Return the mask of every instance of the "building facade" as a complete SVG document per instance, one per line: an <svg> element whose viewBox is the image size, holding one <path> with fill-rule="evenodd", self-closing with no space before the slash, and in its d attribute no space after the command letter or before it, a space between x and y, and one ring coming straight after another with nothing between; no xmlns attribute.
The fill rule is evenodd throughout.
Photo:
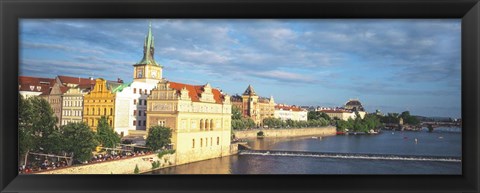
<svg viewBox="0 0 480 193"><path fill-rule="evenodd" d="M273 97L267 98L258 96L250 84L245 91L241 96L233 96L231 99L232 105L242 110L242 116L251 118L258 126L262 126L263 120L266 118L270 118L274 117L275 109L275 102Z"/></svg>
<svg viewBox="0 0 480 193"><path fill-rule="evenodd" d="M103 116L106 116L108 124L114 129L114 125L115 115L114 116L115 109L115 93L112 93L114 89L121 85L121 83L110 81L105 80L101 78L98 78L92 91L84 96L83 121L95 132L98 124L98 120Z"/></svg>
<svg viewBox="0 0 480 193"><path fill-rule="evenodd" d="M57 117L57 121L56 125L59 127L61 126L62 114L63 95L69 88L57 82L56 81L52 88L48 97L48 101L53 111L55 116Z"/></svg>
<svg viewBox="0 0 480 193"><path fill-rule="evenodd" d="M176 163L180 164L209 159L228 155L230 154L231 132L231 109L230 96L222 94L219 90L212 88L208 83L205 85L191 85L161 80L152 91L147 100L147 129L156 125L165 126L172 129L172 145L176 152Z"/></svg>
<svg viewBox="0 0 480 193"><path fill-rule="evenodd" d="M74 88L70 88L67 92L64 93L62 101L63 101L62 108L62 114L61 125L65 125L69 123L78 123L83 121L83 105L84 97L87 93L87 91L83 90L78 87Z"/></svg>
<svg viewBox="0 0 480 193"><path fill-rule="evenodd" d="M154 39L150 25L148 32L144 42L144 54L142 59L138 63L134 64L134 74L132 83L124 84L116 88L113 92L116 93L115 106L115 131L121 135L129 135L129 131L136 131L141 130L145 131L147 126L146 122L147 98L151 91L162 78L162 66L157 63L154 58Z"/></svg>
<svg viewBox="0 0 480 193"><path fill-rule="evenodd" d="M284 121L288 120L299 121L307 121L308 119L308 111L301 108L295 106L281 105L276 105L275 108L274 117L277 118L278 118Z"/></svg>
<svg viewBox="0 0 480 193"><path fill-rule="evenodd" d="M332 109L330 110L320 110L320 112L323 112L327 114L331 119L336 119L334 118L341 120L345 120L345 121L351 118L352 119L356 119L357 116L355 112L343 109ZM367 112L362 111L358 111L359 114L362 119L365 117L366 113Z"/></svg>
<svg viewBox="0 0 480 193"><path fill-rule="evenodd" d="M63 76L56 76L56 83L68 88L70 88L62 95L62 108L61 125L65 125L69 123L77 123L83 121L83 110L84 96L93 89L96 81L92 78L86 78Z"/></svg>

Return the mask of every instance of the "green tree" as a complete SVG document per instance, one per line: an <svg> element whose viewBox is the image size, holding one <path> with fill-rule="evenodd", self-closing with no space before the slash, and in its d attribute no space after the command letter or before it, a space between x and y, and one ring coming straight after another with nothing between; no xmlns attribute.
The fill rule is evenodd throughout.
<svg viewBox="0 0 480 193"><path fill-rule="evenodd" d="M136 163L136 166L134 170L134 173L137 174L139 173L138 163L137 165Z"/></svg>
<svg viewBox="0 0 480 193"><path fill-rule="evenodd" d="M232 107L232 120L240 120L242 118L242 114L241 109L237 108L239 107L233 106Z"/></svg>
<svg viewBox="0 0 480 193"><path fill-rule="evenodd" d="M49 148L51 143L49 140L49 136L56 130L56 125L57 119L54 114L49 104L45 99L38 97L33 97L26 99L19 95L19 102L18 125L19 131L18 135L19 145L19 151L20 157L24 157L24 164L26 164L29 151L37 151L42 150L48 152L55 151Z"/></svg>
<svg viewBox="0 0 480 193"><path fill-rule="evenodd" d="M78 160L82 162L89 160L92 156L92 152L94 151L96 147L99 143L96 140L95 133L91 130L89 126L82 122L80 123L69 123L62 127L62 132L64 140L64 150L68 153L73 153L74 159Z"/></svg>
<svg viewBox="0 0 480 193"><path fill-rule="evenodd" d="M97 141L104 147L113 148L115 148L117 145L121 140L120 136L113 130L108 123L107 118L108 117L102 116L98 121L96 136Z"/></svg>
<svg viewBox="0 0 480 193"><path fill-rule="evenodd" d="M156 151L167 145L171 143L172 131L170 128L161 126L153 126L149 128L149 132L146 141L146 146L152 150L152 151Z"/></svg>
<svg viewBox="0 0 480 193"><path fill-rule="evenodd" d="M310 120L320 120L322 118L326 120L330 120L331 119L325 112L315 111L309 111L307 115L307 119Z"/></svg>

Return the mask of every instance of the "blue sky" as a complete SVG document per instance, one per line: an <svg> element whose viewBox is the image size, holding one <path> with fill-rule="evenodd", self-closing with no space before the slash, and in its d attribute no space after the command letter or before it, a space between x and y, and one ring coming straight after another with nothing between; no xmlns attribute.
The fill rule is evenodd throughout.
<svg viewBox="0 0 480 193"><path fill-rule="evenodd" d="M164 66L163 76L169 80L191 84L210 84L231 95L240 94L251 84L259 95L267 97L273 96L276 102L298 105L342 106L348 99L358 98L370 113L378 109L384 112L400 112L408 110L415 115L461 117L461 21L457 19L415 20L318 19L298 20L222 20L205 19L201 20L185 19L111 19L107 20L89 19L22 19L20 23L20 75L47 77L61 75L102 78L113 80L120 78L128 82L133 80L133 64L141 60L143 53L143 42L151 20L155 44L155 59Z"/></svg>

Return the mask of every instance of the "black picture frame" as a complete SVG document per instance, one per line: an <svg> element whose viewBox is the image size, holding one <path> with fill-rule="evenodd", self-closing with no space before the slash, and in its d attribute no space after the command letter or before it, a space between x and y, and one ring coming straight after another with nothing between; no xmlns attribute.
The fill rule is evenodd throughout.
<svg viewBox="0 0 480 193"><path fill-rule="evenodd" d="M479 97L480 35L480 5L478 0L300 0L192 0L128 1L60 0L1 0L0 7L1 32L0 99L0 191L5 192L479 192L479 128ZM17 123L19 36L19 18L462 18L462 82L462 117L463 121L462 144L462 175L231 175L227 176L221 175L17 175Z"/></svg>

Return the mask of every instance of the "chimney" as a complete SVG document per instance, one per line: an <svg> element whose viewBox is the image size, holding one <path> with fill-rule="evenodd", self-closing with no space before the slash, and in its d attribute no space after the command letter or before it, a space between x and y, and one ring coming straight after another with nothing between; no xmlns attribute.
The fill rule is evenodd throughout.
<svg viewBox="0 0 480 193"><path fill-rule="evenodd" d="M119 78L117 78L117 82L120 83L124 83L122 82L124 81Z"/></svg>

